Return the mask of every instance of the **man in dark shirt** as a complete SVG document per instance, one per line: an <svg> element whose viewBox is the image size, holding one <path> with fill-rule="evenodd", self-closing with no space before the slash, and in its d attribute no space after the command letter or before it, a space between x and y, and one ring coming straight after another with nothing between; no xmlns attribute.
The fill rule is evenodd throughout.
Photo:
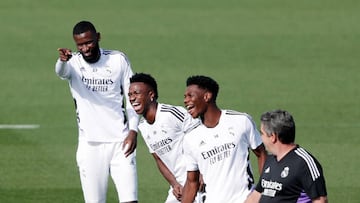
<svg viewBox="0 0 360 203"><path fill-rule="evenodd" d="M254 191L247 198L246 203L258 202L275 203L287 203L292 202L296 203L300 195L304 191L314 203L327 203L327 195L325 181L320 163L308 152L295 143L295 123L293 117L289 112L281 110L276 110L264 113L261 117L261 137L266 148L271 154L267 158L261 175L258 183Z"/></svg>

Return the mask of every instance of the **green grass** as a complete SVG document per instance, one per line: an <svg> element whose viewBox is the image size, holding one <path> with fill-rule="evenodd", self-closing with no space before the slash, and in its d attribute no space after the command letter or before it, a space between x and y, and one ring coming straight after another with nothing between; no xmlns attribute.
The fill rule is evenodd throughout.
<svg viewBox="0 0 360 203"><path fill-rule="evenodd" d="M223 108L234 109L252 114L257 123L262 112L276 108L285 108L294 114L297 124L297 142L313 153L321 162L325 173L330 202L358 202L360 188L358 171L359 165L357 149L360 144L358 133L360 126L360 90L359 57L360 49L359 2L354 0L284 1L249 0L243 1L232 0L218 1L201 0L197 1L190 0L176 1L172 0L134 1L130 0L88 1L2 0L0 4L0 23L2 30L0 34L1 54L0 66L1 70L0 124L39 124L41 128L30 130L16 130L0 129L0 202L12 203L25 202L82 202L82 194L75 159L77 136L74 109L67 83L56 77L54 70L58 47L67 47L75 49L71 34L72 27L78 21L84 19L93 21L102 35L101 45L106 48L123 50L129 57L135 72L146 72L155 76L159 85L160 102L182 105L186 77L196 74L204 74L215 78L220 83L219 105ZM168 187L158 171L141 138L139 138L138 154L139 198L142 203L160 203L165 199ZM117 202L114 186L110 184L108 202Z"/></svg>

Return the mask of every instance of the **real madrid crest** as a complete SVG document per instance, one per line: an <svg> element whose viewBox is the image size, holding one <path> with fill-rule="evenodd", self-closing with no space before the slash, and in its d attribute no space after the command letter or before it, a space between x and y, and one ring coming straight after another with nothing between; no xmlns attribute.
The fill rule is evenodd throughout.
<svg viewBox="0 0 360 203"><path fill-rule="evenodd" d="M285 167L281 173L281 178L286 178L289 174L289 167Z"/></svg>

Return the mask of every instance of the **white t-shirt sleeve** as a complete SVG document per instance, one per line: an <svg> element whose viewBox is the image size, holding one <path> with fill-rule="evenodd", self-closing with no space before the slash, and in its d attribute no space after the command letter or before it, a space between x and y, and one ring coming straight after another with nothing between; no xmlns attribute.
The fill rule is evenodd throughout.
<svg viewBox="0 0 360 203"><path fill-rule="evenodd" d="M144 140L150 154L155 153L155 152L150 146L149 139L148 141L147 135L149 132L149 124L147 124L146 120L142 117L139 122L138 129L140 132L143 139Z"/></svg>
<svg viewBox="0 0 360 203"><path fill-rule="evenodd" d="M59 59L58 59L55 65L55 71L58 76L62 79L69 79L70 77L70 72L71 68L69 64L69 62L64 62Z"/></svg>
<svg viewBox="0 0 360 203"><path fill-rule="evenodd" d="M246 123L248 134L247 132L249 145L251 148L252 149L256 149L260 144L261 146L262 142L260 134L256 127L256 125L255 123L250 116L247 116Z"/></svg>
<svg viewBox="0 0 360 203"><path fill-rule="evenodd" d="M195 171L199 170L196 158L195 159L194 152L191 150L195 150L192 148L191 141L187 135L185 135L183 145L184 154L186 166L186 170L189 171Z"/></svg>

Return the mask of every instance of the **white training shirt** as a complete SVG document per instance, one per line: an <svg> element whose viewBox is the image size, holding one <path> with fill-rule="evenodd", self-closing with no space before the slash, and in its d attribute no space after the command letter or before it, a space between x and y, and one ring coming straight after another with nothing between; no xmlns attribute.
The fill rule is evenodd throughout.
<svg viewBox="0 0 360 203"><path fill-rule="evenodd" d="M129 128L137 132L138 116L132 107L127 97L130 83L129 79L133 74L130 63L125 54L121 52L112 50L106 50L100 49L101 55L100 60L93 64L87 63L79 52L73 54L69 61L63 62L58 59L55 68L55 72L60 78L68 80L71 92L74 99L77 117L79 132L79 140L98 142L121 142L127 136ZM126 104L123 103L125 94ZM126 110L127 118L124 115Z"/></svg>
<svg viewBox="0 0 360 203"><path fill-rule="evenodd" d="M162 161L175 177L180 184L184 185L186 178L186 168L183 153L183 142L184 134L198 126L201 120L192 118L183 107L158 103L158 105L155 120L153 124L150 124L142 117L138 127L148 148L150 153L156 153Z"/></svg>
<svg viewBox="0 0 360 203"><path fill-rule="evenodd" d="M195 171L199 170L203 177L206 187L206 203L217 203L221 202L232 203L244 202L250 192L254 182L249 157L249 149L256 149L262 143L260 135L254 123L249 115L231 110L222 110L220 120L216 127L212 128L208 128L203 124L198 127L185 136L184 141L184 152L186 156L187 166L187 171Z"/></svg>

